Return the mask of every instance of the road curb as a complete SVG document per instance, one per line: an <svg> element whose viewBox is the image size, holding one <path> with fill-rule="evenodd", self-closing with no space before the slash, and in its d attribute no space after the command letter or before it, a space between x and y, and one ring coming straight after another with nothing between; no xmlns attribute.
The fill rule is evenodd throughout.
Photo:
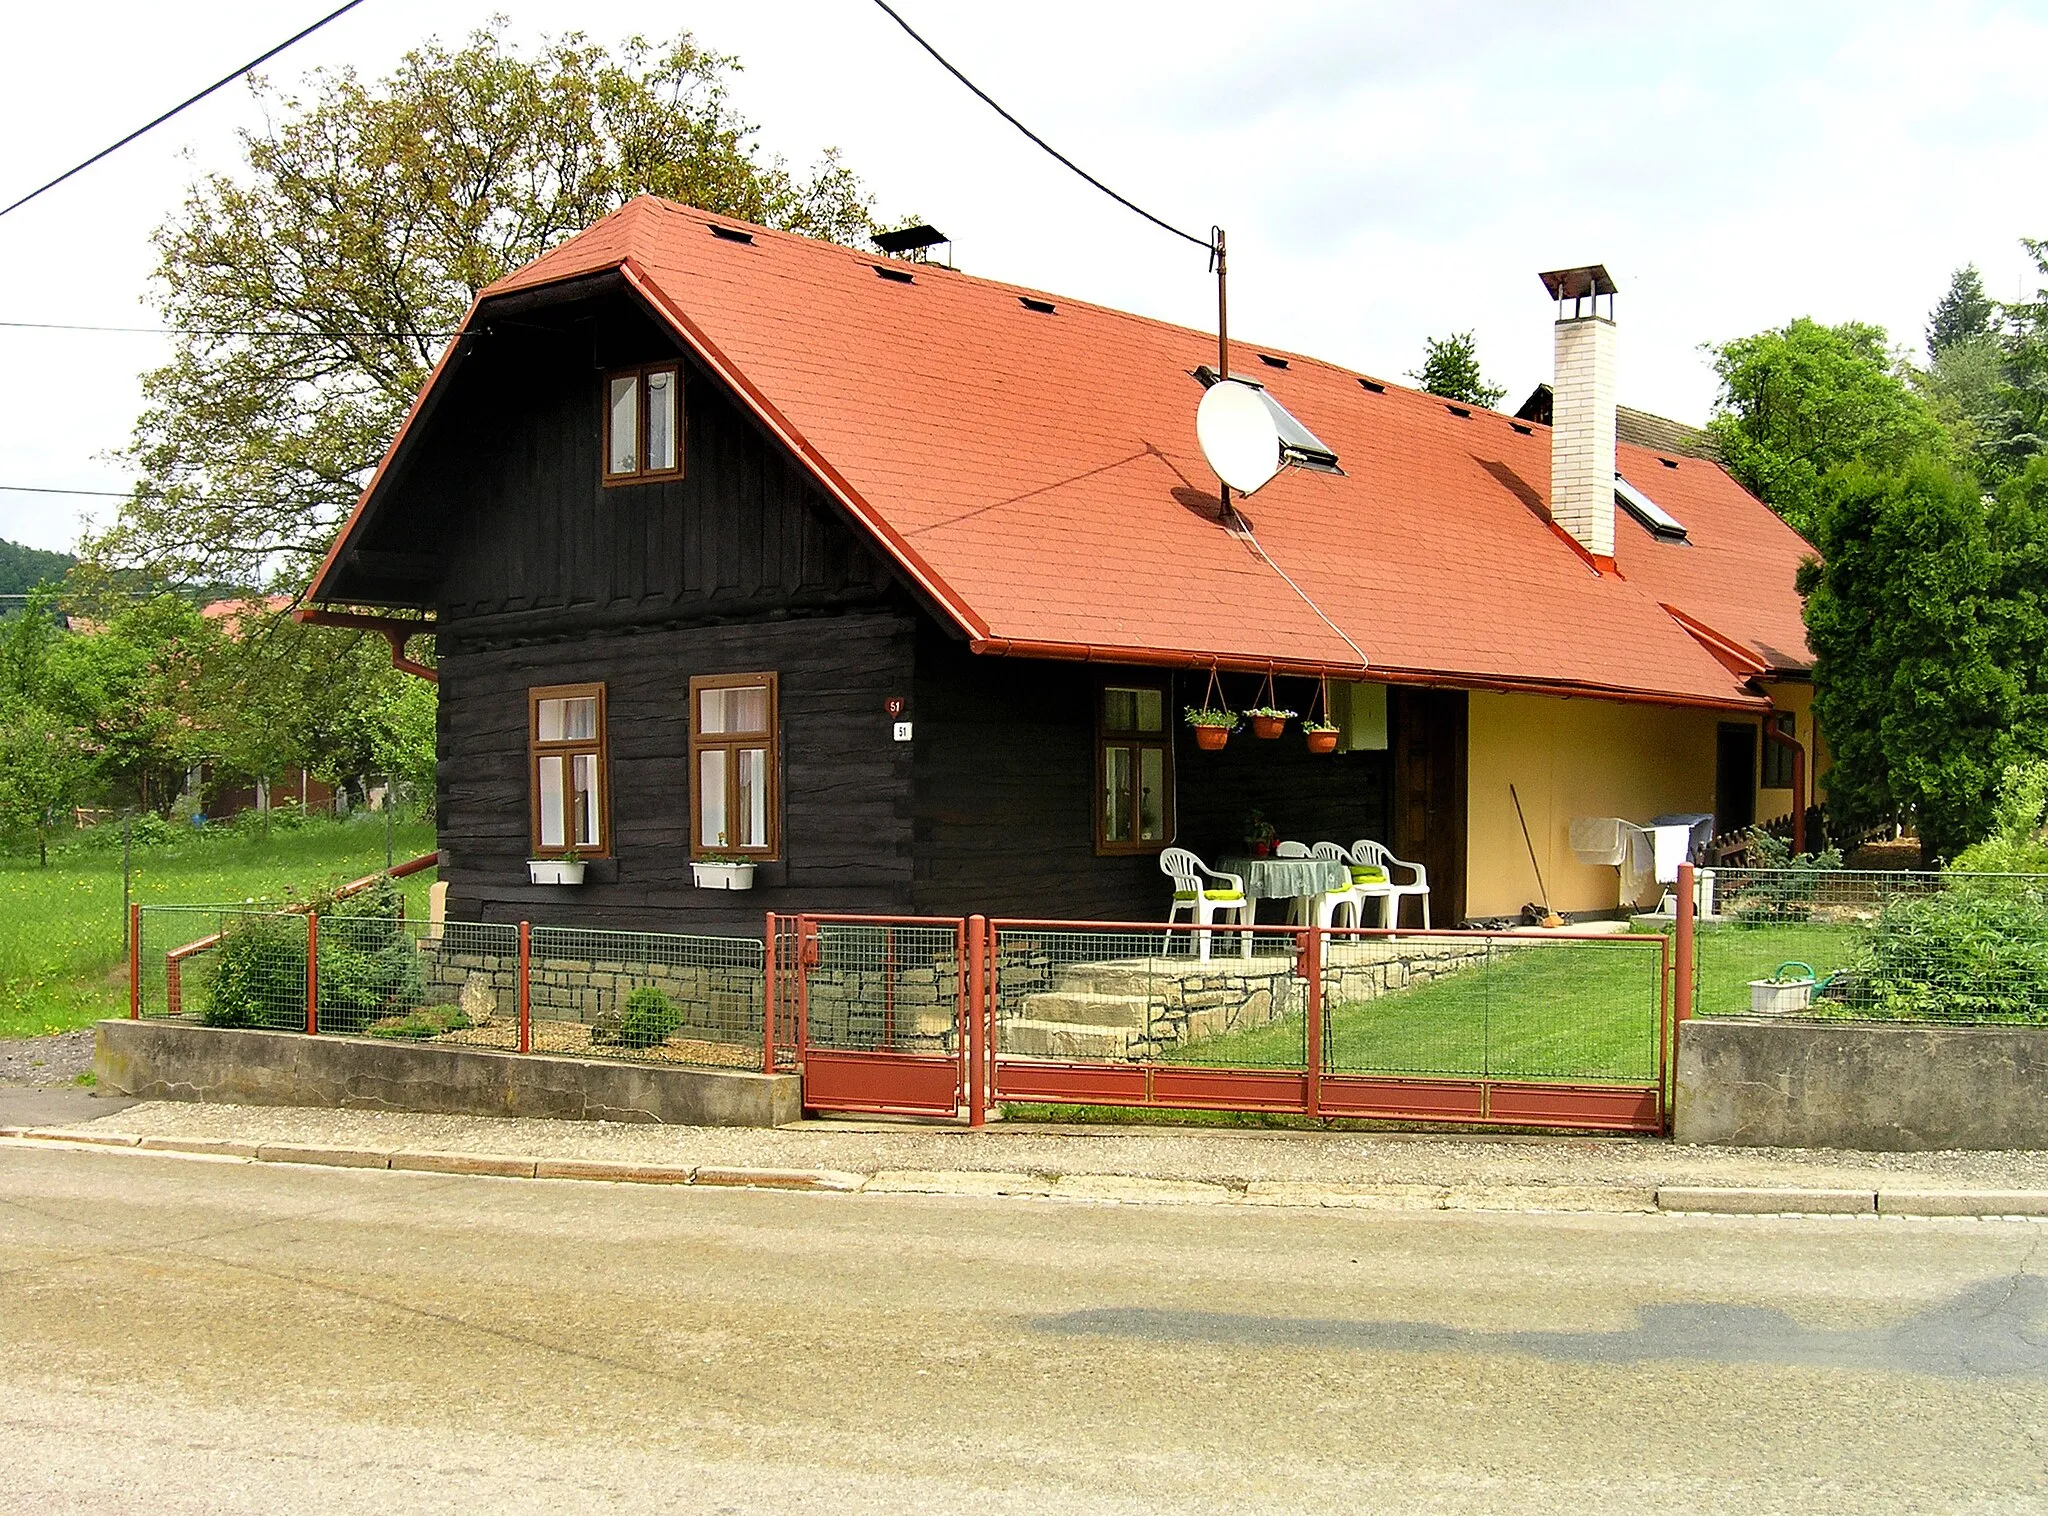
<svg viewBox="0 0 2048 1516"><path fill-rule="evenodd" d="M1656 1192L1657 1209L1668 1212L1735 1215L1801 1214L1806 1215L1853 1215L1876 1214L1877 1208L1875 1190L1742 1187L1662 1186Z"/></svg>
<svg viewBox="0 0 2048 1516"><path fill-rule="evenodd" d="M540 1179L564 1179L603 1182L684 1185L691 1183L696 1169L686 1165L640 1164L597 1160L565 1158L535 1160L534 1177Z"/></svg>
<svg viewBox="0 0 2048 1516"><path fill-rule="evenodd" d="M2048 1191L1974 1191L1880 1190L1876 1193L1877 1209L1880 1214L1906 1216L2048 1216Z"/></svg>
<svg viewBox="0 0 2048 1516"><path fill-rule="evenodd" d="M507 1155L411 1150L402 1150L393 1154L389 1166L394 1170L516 1178L536 1178L538 1160Z"/></svg>
<svg viewBox="0 0 2048 1516"><path fill-rule="evenodd" d="M257 1145L256 1161L268 1163L294 1163L336 1167L390 1169L394 1149L368 1149L312 1144L281 1144L263 1143Z"/></svg>
<svg viewBox="0 0 2048 1516"><path fill-rule="evenodd" d="M866 1185L869 1176L853 1172L822 1169L802 1169L708 1166L697 1168L692 1184L701 1186L758 1188L843 1193L857 1192Z"/></svg>

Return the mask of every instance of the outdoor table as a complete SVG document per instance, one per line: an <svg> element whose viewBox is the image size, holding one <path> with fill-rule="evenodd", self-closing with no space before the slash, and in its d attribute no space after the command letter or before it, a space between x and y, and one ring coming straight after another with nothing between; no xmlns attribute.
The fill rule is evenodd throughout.
<svg viewBox="0 0 2048 1516"><path fill-rule="evenodd" d="M1221 871L1237 875L1243 880L1250 914L1255 915L1257 899L1313 899L1316 895L1347 890L1351 883L1348 867L1343 863L1319 858L1243 857L1224 857L1218 866ZM1312 924L1315 918L1312 904L1306 919Z"/></svg>

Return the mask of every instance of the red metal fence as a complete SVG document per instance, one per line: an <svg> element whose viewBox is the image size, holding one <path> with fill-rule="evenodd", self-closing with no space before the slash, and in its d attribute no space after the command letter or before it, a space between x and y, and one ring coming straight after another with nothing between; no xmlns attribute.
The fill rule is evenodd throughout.
<svg viewBox="0 0 2048 1516"><path fill-rule="evenodd" d="M1216 928L1205 943L1188 929L1136 923L770 915L769 1002L785 1066L801 1066L808 1109L957 1117L978 1125L997 1102L1149 1107L1619 1131L1661 1131L1667 1122L1675 1013L1673 939L1652 934L1432 932L1274 927Z"/></svg>

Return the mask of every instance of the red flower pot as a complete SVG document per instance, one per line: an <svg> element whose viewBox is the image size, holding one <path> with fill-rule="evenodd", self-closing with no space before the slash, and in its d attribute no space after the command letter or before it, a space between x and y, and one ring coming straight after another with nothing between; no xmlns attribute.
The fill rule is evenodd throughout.
<svg viewBox="0 0 2048 1516"><path fill-rule="evenodd" d="M1250 718L1254 736L1263 739L1276 739L1281 736L1285 726L1285 718L1270 716L1254 716Z"/></svg>
<svg viewBox="0 0 2048 1516"><path fill-rule="evenodd" d="M1259 840L1248 844L1251 856L1263 859L1271 855L1273 845L1271 841Z"/></svg>
<svg viewBox="0 0 2048 1516"><path fill-rule="evenodd" d="M1313 754L1329 754L1335 752L1338 733L1334 731L1309 731L1305 733L1308 750Z"/></svg>
<svg viewBox="0 0 2048 1516"><path fill-rule="evenodd" d="M1212 751L1221 750L1226 746L1230 733L1229 728L1221 726L1198 725L1193 728L1197 747L1202 750Z"/></svg>

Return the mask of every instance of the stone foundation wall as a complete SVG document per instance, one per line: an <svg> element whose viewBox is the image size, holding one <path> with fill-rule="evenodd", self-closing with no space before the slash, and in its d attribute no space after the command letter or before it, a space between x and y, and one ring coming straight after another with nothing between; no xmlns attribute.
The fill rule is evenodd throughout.
<svg viewBox="0 0 2048 1516"><path fill-rule="evenodd" d="M759 1032L763 1018L764 976L760 963L710 965L599 958L544 957L535 953L529 963L531 1013L535 1018L593 1023L603 1014L620 1010L632 992L643 985L658 988L683 1012L684 1029ZM488 995L490 1011L499 1016L516 1016L518 1001L518 953L462 948L425 938L419 944L421 970L432 1001L451 1001Z"/></svg>

